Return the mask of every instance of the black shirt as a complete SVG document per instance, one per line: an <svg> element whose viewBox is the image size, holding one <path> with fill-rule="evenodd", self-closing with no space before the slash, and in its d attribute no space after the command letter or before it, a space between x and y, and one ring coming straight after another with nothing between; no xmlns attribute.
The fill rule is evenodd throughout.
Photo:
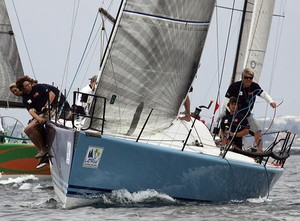
<svg viewBox="0 0 300 221"><path fill-rule="evenodd" d="M237 133L247 128L249 129L249 125L247 119L243 117L245 116L243 115L238 113L233 115L232 116L228 110L226 110L226 115L223 117L221 122L221 126L220 126L223 132L227 129L228 131L229 129L230 128L231 133ZM233 144L236 146L240 149L242 149L242 137L234 137L232 144ZM229 137L230 140L233 137ZM231 124L232 121L232 126ZM231 126L231 128L229 127Z"/></svg>
<svg viewBox="0 0 300 221"><path fill-rule="evenodd" d="M229 87L225 95L225 97L229 98L232 97L236 97L238 102L238 109L241 114L246 115L250 115L250 113L253 108L255 101L256 97L254 96L259 95L263 92L263 91L259 85L258 83L252 82L252 83L248 88L244 88L242 81L239 81L232 83Z"/></svg>
<svg viewBox="0 0 300 221"><path fill-rule="evenodd" d="M23 97L23 103L27 110L34 108L37 112L38 113L40 113L42 108L44 107L47 102L49 98L49 92L51 91L55 94L55 98L51 104L51 107L54 108L60 107L65 100L65 96L55 87L50 85L44 84L37 84L32 87L32 91L28 94L24 94Z"/></svg>

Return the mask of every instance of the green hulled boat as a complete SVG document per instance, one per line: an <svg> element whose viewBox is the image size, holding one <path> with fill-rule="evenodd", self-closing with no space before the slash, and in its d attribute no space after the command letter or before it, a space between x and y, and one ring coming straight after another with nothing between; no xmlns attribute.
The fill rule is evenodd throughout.
<svg viewBox="0 0 300 221"><path fill-rule="evenodd" d="M36 148L33 144L25 143L0 143L0 169L1 177L5 177L9 176L9 177L22 175L29 174L40 176L45 176L45 178L50 175L49 167L48 163L44 168L36 169L38 161L34 157L37 152Z"/></svg>
<svg viewBox="0 0 300 221"><path fill-rule="evenodd" d="M50 178L50 172L48 163L44 168L36 169L38 162L34 157L37 152L36 147L23 137L23 132L24 126L18 125L20 122L12 116L5 117L5 118L0 116L0 122L4 129L4 133L0 133L0 178L7 177L18 176L26 174L31 174ZM16 79L24 75L24 73L18 51L14 34L7 11L4 0L0 0L0 76L0 108L23 108L21 97L16 96L10 92L9 87L10 84L16 81ZM12 123L5 120L7 117L16 121Z"/></svg>

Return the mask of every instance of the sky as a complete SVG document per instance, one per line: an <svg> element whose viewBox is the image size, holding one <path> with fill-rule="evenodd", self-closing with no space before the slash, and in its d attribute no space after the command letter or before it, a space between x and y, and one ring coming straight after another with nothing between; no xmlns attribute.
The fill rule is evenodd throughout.
<svg viewBox="0 0 300 221"><path fill-rule="evenodd" d="M88 78L97 73L99 65L99 59L95 59L91 63L89 57L85 60L85 64L78 73L76 72L99 7L109 5L103 0L25 0L5 0L15 34L25 74L37 79L41 83L53 83L60 88L71 88L75 90L88 84ZM283 25L280 37L280 44L276 49L274 42L278 41L277 31L274 27L278 16L274 18L268 51L265 60L262 77L259 83L264 90L268 92L278 104L282 102L275 112L270 108L266 109L266 104L262 99L258 99L253 112L258 117L265 117L293 115L300 116L299 106L300 78L297 73L300 60L300 19L299 14L300 0L278 0L274 14L279 15L284 15ZM193 85L194 90L190 95L193 108L200 105L207 105L211 99L216 99L217 93L217 72L216 39L213 32L216 28L211 25L201 60L201 65ZM224 78L220 92L221 104L229 83L232 67L230 63L233 59L230 55L226 60L224 72ZM0 115L18 114L25 124L30 117L28 113L17 110L0 109ZM79 4L78 13L73 33L71 36L73 13L73 8ZM208 119L212 117L212 108L202 112L203 117ZM95 46L96 50L91 52L95 58L99 58L99 41ZM232 5L232 0L218 0L218 5ZM221 54L224 49L226 37L219 44ZM224 37L227 29L221 25ZM95 28L100 27L99 18ZM231 39L230 43L235 45L235 40ZM73 42L70 48L70 38ZM68 50L70 55L67 60ZM280 6L286 6L282 10ZM18 20L16 15L17 10ZM25 40L24 44L23 35Z"/></svg>

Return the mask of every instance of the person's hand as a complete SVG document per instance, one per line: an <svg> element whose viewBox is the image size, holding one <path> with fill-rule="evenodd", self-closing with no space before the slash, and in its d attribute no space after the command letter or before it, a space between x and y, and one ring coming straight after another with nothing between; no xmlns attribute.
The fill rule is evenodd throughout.
<svg viewBox="0 0 300 221"><path fill-rule="evenodd" d="M271 102L270 105L272 108L276 108L276 103L275 102Z"/></svg>
<svg viewBox="0 0 300 221"><path fill-rule="evenodd" d="M41 112L44 113L48 112L49 110L49 106L48 105L43 107L42 106Z"/></svg>
<svg viewBox="0 0 300 221"><path fill-rule="evenodd" d="M37 120L38 122L43 125L46 123L46 119L39 116L38 115Z"/></svg>
<svg viewBox="0 0 300 221"><path fill-rule="evenodd" d="M229 133L230 137L234 137L236 134L230 131Z"/></svg>

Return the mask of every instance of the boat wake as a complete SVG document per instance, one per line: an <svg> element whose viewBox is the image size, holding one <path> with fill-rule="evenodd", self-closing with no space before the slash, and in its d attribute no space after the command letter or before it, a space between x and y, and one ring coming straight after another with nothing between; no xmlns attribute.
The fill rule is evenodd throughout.
<svg viewBox="0 0 300 221"><path fill-rule="evenodd" d="M254 203L259 203L257 204L267 202L272 202L272 199L271 199L267 197L260 197L258 198L252 198L247 200L247 202Z"/></svg>
<svg viewBox="0 0 300 221"><path fill-rule="evenodd" d="M104 194L100 196L93 196L99 198L99 201L91 206L98 208L125 207L125 208L132 207L148 207L173 206L196 205L210 205L211 203L207 202L203 202L185 201L177 200L173 198L166 194L160 193L152 189L147 189L149 190L130 193L127 189L121 189L108 194ZM257 204L273 201L269 198L265 197L260 197L256 198L247 199L247 202ZM246 201L231 201L231 203L241 203Z"/></svg>
<svg viewBox="0 0 300 221"><path fill-rule="evenodd" d="M117 190L110 193L101 195L98 202L92 205L93 206L98 208L115 207L136 207L167 206L181 204L180 202L174 199L166 194L160 193L152 189L149 189L145 191L142 191L130 193L129 191L125 189L120 189L122 190Z"/></svg>
<svg viewBox="0 0 300 221"><path fill-rule="evenodd" d="M57 200L53 198L48 198L50 199L39 200L41 201L36 201L28 205L26 205L26 207L31 208L37 209L41 208L54 209L61 208L61 203L57 201Z"/></svg>

